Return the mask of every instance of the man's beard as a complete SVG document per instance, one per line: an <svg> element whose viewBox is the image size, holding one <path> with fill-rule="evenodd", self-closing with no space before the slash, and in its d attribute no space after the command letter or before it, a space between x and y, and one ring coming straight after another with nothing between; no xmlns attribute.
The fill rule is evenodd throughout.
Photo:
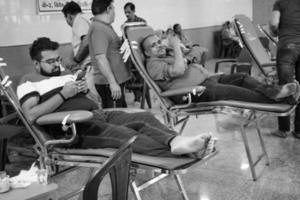
<svg viewBox="0 0 300 200"><path fill-rule="evenodd" d="M56 68L51 72L49 73L45 71L41 68L40 71L41 75L46 76L51 76L49 77L56 76L60 76L61 72L59 65L58 67L54 67Z"/></svg>

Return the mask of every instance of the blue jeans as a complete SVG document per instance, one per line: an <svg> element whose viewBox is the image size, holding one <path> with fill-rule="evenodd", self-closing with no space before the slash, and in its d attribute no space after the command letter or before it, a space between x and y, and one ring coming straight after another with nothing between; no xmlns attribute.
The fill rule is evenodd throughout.
<svg viewBox="0 0 300 200"><path fill-rule="evenodd" d="M277 103L273 99L278 92L280 88L277 86L267 85L260 82L247 74L242 73L238 73L234 74L224 75L226 74L211 76L200 85L207 87L203 94L199 97L193 97L194 102L208 101L227 100L236 100L249 102L266 103Z"/></svg>
<svg viewBox="0 0 300 200"><path fill-rule="evenodd" d="M100 110L94 112L94 117L92 120L77 125L77 129L80 136L77 141L76 147L91 148L119 148L122 144L133 136L138 135L136 140L132 146L134 152L146 155L157 156L172 157L176 156L171 153L169 143L178 134L174 131L169 129L158 120L149 112L131 113L127 113L119 111L104 112Z"/></svg>
<svg viewBox="0 0 300 200"><path fill-rule="evenodd" d="M290 43L285 45L284 45L277 50L277 67L279 82L279 84L283 84L291 82L295 79L300 82L300 44L296 44ZM278 118L279 130L284 131L289 131L290 129L290 117L288 116L286 117L280 117ZM298 106L297 106L295 111L294 128L295 132L300 132L300 107Z"/></svg>

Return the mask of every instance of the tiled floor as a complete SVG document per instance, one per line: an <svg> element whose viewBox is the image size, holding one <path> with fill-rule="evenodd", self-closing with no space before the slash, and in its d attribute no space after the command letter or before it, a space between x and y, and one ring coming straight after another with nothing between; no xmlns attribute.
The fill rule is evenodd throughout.
<svg viewBox="0 0 300 200"><path fill-rule="evenodd" d="M251 177L249 166L241 136L239 130L241 118L227 114L210 114L191 118L183 134L191 135L206 132L211 132L219 139L217 147L220 152L213 158L203 165L196 166L189 170L188 173L182 176L190 200L300 200L300 140L296 139L290 135L287 139L276 138L269 133L277 128L277 121L275 117L269 116L265 116L260 122L262 129L262 133L266 146L270 161L270 166L265 166L263 161L257 165L258 180L254 182ZM182 198L176 190L177 188L174 181L170 179L165 179L141 193L144 200L178 200ZM70 175L54 180L60 187L58 193L61 195L78 186L88 171L83 169ZM246 129L250 144L253 155L258 155L260 150L254 124L250 124L250 127ZM101 199L110 199L109 182L107 179L101 191ZM15 159L8 167L11 171L14 166L26 168L32 161L22 162ZM134 199L130 191L129 199ZM159 113L156 109L154 113ZM144 176L149 176L149 174L144 174Z"/></svg>

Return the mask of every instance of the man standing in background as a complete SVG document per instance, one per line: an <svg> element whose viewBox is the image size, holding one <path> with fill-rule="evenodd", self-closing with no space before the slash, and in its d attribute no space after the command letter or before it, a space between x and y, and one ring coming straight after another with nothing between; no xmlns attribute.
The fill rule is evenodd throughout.
<svg viewBox="0 0 300 200"><path fill-rule="evenodd" d="M86 72L86 79L90 92L90 96L93 100L97 102L100 98L96 90L94 83L94 71L90 64L91 60L89 54L87 36L90 25L90 21L83 16L82 10L80 6L75 2L71 1L66 3L62 10L62 12L68 25L72 28L72 40L73 56L67 65L67 68L73 72L75 72L80 69L85 70Z"/></svg>
<svg viewBox="0 0 300 200"><path fill-rule="evenodd" d="M127 18L127 21L126 19L125 23L132 22L145 22L146 24L146 20L142 18L135 15L135 5L131 2L127 2L124 6L124 11Z"/></svg>
<svg viewBox="0 0 300 200"><path fill-rule="evenodd" d="M88 39L90 54L93 66L95 66L95 80L96 88L102 99L102 104L103 108L116 107L127 107L125 100L124 95L124 90L125 82L130 79L130 73L128 69L123 62L120 52L121 41L119 37L116 33L111 25L114 21L115 17L115 9L113 4L113 0L93 0L92 5L92 12L94 16L92 20L90 31L89 29Z"/></svg>
<svg viewBox="0 0 300 200"><path fill-rule="evenodd" d="M272 17L270 23L270 27L271 31L274 35L279 37L279 40L277 50L277 69L279 81L280 85L288 83L293 82L294 78L298 81L300 81L300 0L277 0L273 6ZM290 130L290 116L286 117L279 117L278 120L279 126L279 130L271 134L284 138L287 137ZM294 128L293 134L296 138L300 139L300 108L298 105L295 111Z"/></svg>

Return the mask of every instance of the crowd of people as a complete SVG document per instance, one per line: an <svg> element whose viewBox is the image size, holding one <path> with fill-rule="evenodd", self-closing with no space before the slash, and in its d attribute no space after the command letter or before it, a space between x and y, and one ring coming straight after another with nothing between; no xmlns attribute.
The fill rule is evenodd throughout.
<svg viewBox="0 0 300 200"><path fill-rule="evenodd" d="M73 56L66 69L61 67L62 58L58 50L59 44L47 37L39 37L32 43L29 53L35 69L35 73L27 74L23 76L17 88L17 94L21 105L29 121L33 122L42 115L60 111L87 110L93 112L93 119L77 124L78 135L71 146L87 148L118 148L133 136L138 136L132 147L134 152L147 155L172 157L185 156L196 158L201 158L214 150L214 141L211 134L201 133L194 136L183 136L166 127L149 112L128 113L121 111L106 111L99 107L97 101L101 97L103 107L126 107L124 96L124 85L131 78L130 73L123 61L119 49L122 41L111 26L115 18L115 11L113 0L92 0L92 11L93 17L91 21L84 18L80 6L73 1L66 3L62 11L68 25L72 27L73 36L72 40ZM128 3L123 7L129 22L136 19L143 20L134 14L135 10L133 3ZM44 126L53 137L60 136L62 131L60 126Z"/></svg>
<svg viewBox="0 0 300 200"><path fill-rule="evenodd" d="M193 136L178 136L176 132L169 129L148 112L130 113L119 111L105 111L97 105L101 98L102 108L127 107L124 94L126 82L131 79L131 73L123 61L122 56L119 50L122 42L112 26L115 19L115 10L113 0L93 0L91 9L93 16L91 20L84 18L80 6L73 1L66 3L62 11L67 23L72 29L72 38L73 56L66 66L66 70L62 70L61 65L62 58L58 50L59 44L46 37L37 38L30 47L30 56L37 73L25 75L17 89L17 93L25 113L32 122L42 115L58 111L79 110L88 110L94 113L93 119L87 122L78 123L78 137L73 145L83 147L118 147L134 135L139 135L133 146L133 151L141 154L165 156L189 156L200 158L212 151L213 140L211 135L204 133ZM271 25L274 34L279 33L279 46L277 64L279 75L280 85L267 85L246 74L212 74L205 67L206 58L208 49L191 41L183 31L181 25L177 23L170 28L157 34L150 34L142 41L142 48L146 58L146 66L149 74L162 90L175 89L184 87L201 85L207 87L202 95L192 95L192 102L223 100L237 100L250 102L271 103L283 102L297 105L300 93L300 87L298 81L294 80L294 71L290 66L296 66L297 60L293 56L298 49L297 37L292 43L286 35L291 29L285 30L283 26L278 26L279 21L284 24L286 5L280 0L275 3L274 10L274 18ZM146 20L136 15L136 9L133 3L129 2L124 5L124 12L127 18L126 22L146 22ZM238 45L238 40L231 29L230 23L226 22L222 33L224 38L230 39L233 46ZM280 130L275 135L284 137L289 129L288 118L280 119ZM299 138L300 130L297 121L300 109L296 108L296 112L294 136ZM175 96L171 98L177 104L185 103L185 99L181 96ZM60 128L52 126L49 130L54 136L60 133ZM84 77L78 78L78 71L85 73ZM298 74L296 69L296 79L299 80Z"/></svg>

